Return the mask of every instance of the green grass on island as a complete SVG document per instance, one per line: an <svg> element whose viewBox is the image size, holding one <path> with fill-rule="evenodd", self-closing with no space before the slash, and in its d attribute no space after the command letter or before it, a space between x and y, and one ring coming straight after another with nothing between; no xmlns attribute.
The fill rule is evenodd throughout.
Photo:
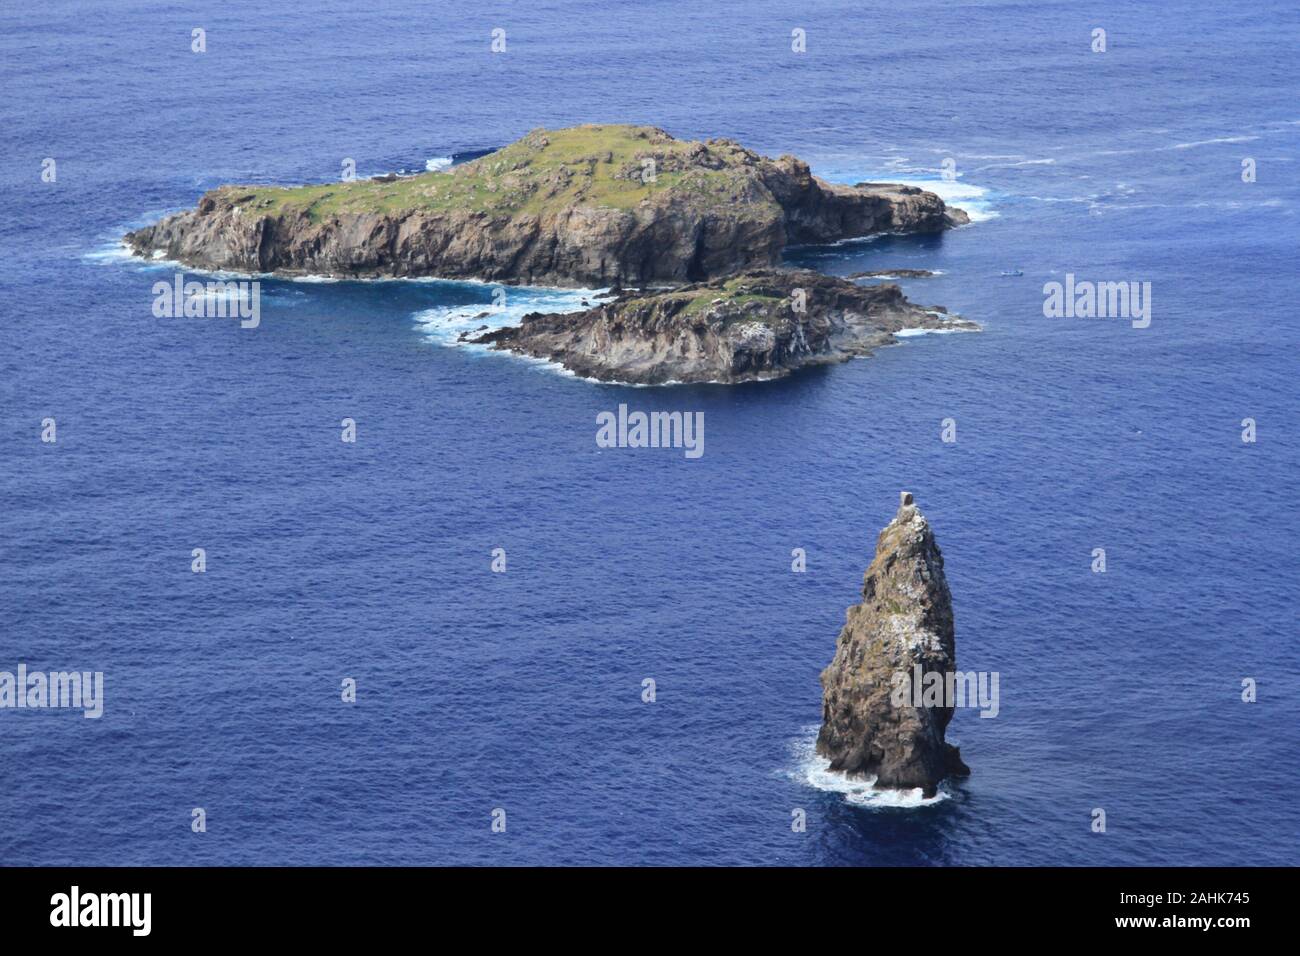
<svg viewBox="0 0 1300 956"><path fill-rule="evenodd" d="M343 214L379 212L392 215L415 210L442 212L464 211L520 216L583 205L627 210L667 192L688 197L705 206L740 202L741 169L724 162L717 170L692 163L701 146L697 142L668 139L653 127L618 125L587 125L555 131L537 130L498 151L453 169L384 181L371 179L295 187L226 186L220 190L241 207L259 215L276 216L303 213L318 222ZM738 148L727 144L715 144L709 148L725 158ZM646 158L655 160L653 177L644 176Z"/></svg>
<svg viewBox="0 0 1300 956"><path fill-rule="evenodd" d="M657 295L632 298L625 303L633 309L641 304L647 304L683 317L702 314L716 307L725 310L724 321L738 320L762 322L782 315L789 303L788 297L757 290L751 277L742 275L730 278L721 283L702 287L677 290ZM761 310L746 308L756 303L761 306Z"/></svg>

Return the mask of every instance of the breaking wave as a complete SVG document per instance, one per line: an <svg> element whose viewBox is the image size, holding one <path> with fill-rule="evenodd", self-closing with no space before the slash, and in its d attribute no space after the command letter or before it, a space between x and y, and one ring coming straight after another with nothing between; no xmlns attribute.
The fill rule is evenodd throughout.
<svg viewBox="0 0 1300 956"><path fill-rule="evenodd" d="M914 328L902 329L893 333L896 338L908 338L926 335L948 334L966 332L973 332L978 330L959 327L952 327L950 328Z"/></svg>
<svg viewBox="0 0 1300 956"><path fill-rule="evenodd" d="M948 205L961 209L968 214L973 223L997 218L999 214L993 206L989 190L987 188L955 180L912 178L901 178L893 177L890 181L923 189L937 194Z"/></svg>
<svg viewBox="0 0 1300 956"><path fill-rule="evenodd" d="M415 323L428 340L447 346L465 345L458 338L463 332L486 331L518 325L528 313L558 313L583 311L607 290L585 289L557 289L492 285L481 283L464 283L477 288L478 293L489 292L487 301L438 306L418 311L413 317ZM496 290L500 290L499 303L491 297Z"/></svg>
<svg viewBox="0 0 1300 956"><path fill-rule="evenodd" d="M814 725L804 729L803 735L792 744L795 765L789 776L797 782L825 792L842 794L846 803L870 809L900 808L907 809L932 806L949 799L952 795L941 783L934 798L924 798L920 788L909 790L879 789L874 787L874 778L870 780L851 779L844 774L829 770L830 762L816 753L815 744L818 727Z"/></svg>
<svg viewBox="0 0 1300 956"><path fill-rule="evenodd" d="M993 197L987 188L955 179L947 180L931 174L936 170L914 166L906 158L887 162L887 169L878 172L862 173L850 170L850 164L837 163L835 168L815 171L830 182L849 185L863 182L900 184L917 187L938 194L946 204L964 210L974 223L995 218L999 215L993 205Z"/></svg>

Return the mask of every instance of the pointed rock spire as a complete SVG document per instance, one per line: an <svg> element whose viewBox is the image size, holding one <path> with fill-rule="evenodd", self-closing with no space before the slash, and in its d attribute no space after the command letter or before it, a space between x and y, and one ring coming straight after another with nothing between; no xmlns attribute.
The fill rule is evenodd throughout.
<svg viewBox="0 0 1300 956"><path fill-rule="evenodd" d="M930 797L944 776L969 774L956 748L944 742L944 733L954 709L946 703L923 705L925 674L938 673L945 688L956 670L953 610L941 552L926 519L915 505L912 494L904 490L896 515L880 534L874 559L865 573L861 604L849 607L832 662L820 675L823 689L823 723L817 741L817 752L831 761L831 769L859 777L875 777L877 787L923 790Z"/></svg>

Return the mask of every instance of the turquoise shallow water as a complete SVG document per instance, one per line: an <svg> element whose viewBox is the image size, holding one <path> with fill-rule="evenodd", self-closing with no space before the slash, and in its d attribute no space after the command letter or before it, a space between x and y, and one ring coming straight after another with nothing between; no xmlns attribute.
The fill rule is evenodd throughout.
<svg viewBox="0 0 1300 956"><path fill-rule="evenodd" d="M644 3L611 14L594 5L321 4L310 16L241 3L55 5L0 13L4 136L0 359L0 666L104 671L105 715L0 710L0 859L8 863L448 863L1127 864L1292 863L1297 849L1295 583L1297 133L1289 5L1161 4L923 4L904 13L882 6ZM364 176L505 143L532 128L591 121L651 122L683 137L731 136L767 153L796 152L829 178L926 180L977 214L974 225L943 235L797 250L791 260L837 274L892 267L940 270L904 290L983 324L981 334L916 337L871 358L762 385L651 390L592 385L517 359L448 347L437 319L491 302L491 287L468 284L263 282L262 325L152 318L150 286L170 270L113 257L116 236L224 181L324 182L351 156ZM999 717L959 711L950 730L974 773L932 806L861 805L820 778L806 751L820 714L819 674L901 487L914 491L947 556L961 667L1001 673ZM595 415L618 407L705 412L706 455L596 448ZM1152 325L1043 317L1043 284L1066 276L1152 283ZM511 292L512 309L555 304L555 292ZM508 54L486 52L495 25L508 29ZM338 442L342 417L358 421L357 445ZM359 681L356 705L338 701L343 676ZM188 52L192 27L207 29L208 53ZM57 445L37 440L45 416L58 419ZM788 52L793 27L807 29L808 54ZM42 158L58 158L57 184L39 182ZM1258 703L1238 700L1243 677L1258 680ZM207 549L208 572L190 573L191 548ZM1089 51L1094 26L1108 29L1107 53ZM808 573L789 572L794 547L807 549ZM1093 548L1107 549L1107 574L1089 572ZM208 810L208 833L189 832L196 806ZM1108 833L1089 831L1094 807L1107 809ZM488 569L495 547L508 552L507 574ZM489 832L496 807L508 811L507 834ZM940 442L942 419L957 421L957 443ZM1258 442L1240 441L1244 417L1257 420ZM807 833L790 831L793 808L807 810ZM1240 181L1244 157L1257 160L1258 181ZM657 702L641 703L644 678L656 679Z"/></svg>

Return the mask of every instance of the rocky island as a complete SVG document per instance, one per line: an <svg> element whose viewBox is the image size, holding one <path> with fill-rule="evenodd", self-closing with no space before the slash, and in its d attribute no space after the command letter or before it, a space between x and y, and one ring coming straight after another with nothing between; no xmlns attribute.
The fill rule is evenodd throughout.
<svg viewBox="0 0 1300 956"><path fill-rule="evenodd" d="M589 125L551 131L538 129L502 149L444 171L294 187L224 186L204 194L197 206L125 236L133 253L204 269L288 275L318 274L340 277L434 277L559 286L636 286L701 282L745 270L777 265L787 244L823 243L884 233L934 233L969 221L933 193L905 185L876 184L838 185L813 177L806 163L790 155L771 160L730 140L682 141L653 126Z"/></svg>
<svg viewBox="0 0 1300 956"><path fill-rule="evenodd" d="M467 341L554 361L580 376L605 381L648 385L709 382L728 383L779 378L802 366L840 362L895 342L893 333L908 329L977 329L973 322L947 316L941 307L922 308L909 302L896 284L864 286L808 270L761 269L668 290L623 292L618 298L573 314L528 314L519 325L462 337Z"/></svg>
<svg viewBox="0 0 1300 956"><path fill-rule="evenodd" d="M865 574L861 603L849 608L832 662L820 676L823 689L823 723L816 742L817 753L830 760L830 769L855 777L874 778L878 788L921 789L926 797L933 796L944 777L969 775L957 748L943 740L953 706L915 706L912 696L897 697L898 675L939 674L946 678L956 672L953 610L942 555L927 521L915 505L911 494L903 491L899 511L879 536L874 559Z"/></svg>

